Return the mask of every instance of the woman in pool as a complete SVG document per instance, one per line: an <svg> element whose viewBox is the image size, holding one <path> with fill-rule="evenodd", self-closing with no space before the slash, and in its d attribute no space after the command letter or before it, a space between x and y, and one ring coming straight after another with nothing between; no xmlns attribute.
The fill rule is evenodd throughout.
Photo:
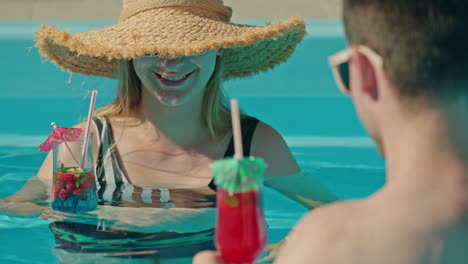
<svg viewBox="0 0 468 264"><path fill-rule="evenodd" d="M272 68L288 59L305 34L305 27L302 18L295 17L283 22L262 26L250 26L230 23L231 9L223 5L222 0L125 0L119 23L107 28L72 35L45 24L38 32L36 38L40 53L64 69L72 72L119 79L119 86L115 102L98 110L94 118L95 151L97 158L97 178L99 182L99 194L104 204L128 207L186 208L201 207L214 207L215 188L210 167L211 161L234 155L229 110L221 86L222 81L234 78L247 77ZM245 155L261 157L268 163L264 184L310 208L332 201L337 198L309 175L302 173L282 137L270 126L250 116L243 116L242 126ZM52 180L52 160L49 154L38 173L38 178L48 185ZM32 184L27 184L21 192L26 193ZM128 219L139 217L127 212ZM118 221L125 222L119 213ZM181 190L190 190L189 195Z"/></svg>

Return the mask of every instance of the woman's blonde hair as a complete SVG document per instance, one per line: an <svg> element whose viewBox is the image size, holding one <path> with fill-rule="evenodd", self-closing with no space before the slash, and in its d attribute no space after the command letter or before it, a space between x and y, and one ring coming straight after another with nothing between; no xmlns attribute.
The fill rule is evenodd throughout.
<svg viewBox="0 0 468 264"><path fill-rule="evenodd" d="M222 66L222 56L217 56L215 68L213 73L206 86L203 99L201 112L205 125L213 139L217 139L225 133L230 127L230 110L227 105L227 100L225 95L221 88ZM112 103L95 111L94 117L102 117L116 115L121 115L126 116L130 114L131 110L140 104L141 100L141 94L142 84L135 71L131 60L124 60L119 63L118 68L119 81L117 94L113 103Z"/></svg>

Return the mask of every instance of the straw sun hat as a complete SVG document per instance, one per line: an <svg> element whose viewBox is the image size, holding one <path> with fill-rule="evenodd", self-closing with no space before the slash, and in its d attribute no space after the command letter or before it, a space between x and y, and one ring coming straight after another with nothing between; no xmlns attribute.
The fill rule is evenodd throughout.
<svg viewBox="0 0 468 264"><path fill-rule="evenodd" d="M109 27L82 33L70 34L49 25L43 25L36 35L37 46L41 55L46 57L66 70L87 75L93 75L113 78L117 77L115 70L118 61L123 59L127 60L149 54L157 53L165 57L176 57L196 54L212 49L223 49L224 71L223 79L229 79L235 77L245 77L267 70L288 59L305 34L305 27L303 19L299 17L293 17L286 21L263 26L254 26L230 23L232 11L229 7L224 6L222 0L124 0L124 7L117 24Z"/></svg>

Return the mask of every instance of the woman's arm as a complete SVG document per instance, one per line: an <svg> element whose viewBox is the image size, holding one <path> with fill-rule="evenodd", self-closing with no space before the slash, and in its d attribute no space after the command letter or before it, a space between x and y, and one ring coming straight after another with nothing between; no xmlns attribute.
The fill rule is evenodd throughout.
<svg viewBox="0 0 468 264"><path fill-rule="evenodd" d="M39 204L46 201L48 197L48 189L46 185L37 177L32 177L19 191L12 195L3 199L0 199L0 213L6 215L11 216L32 217L36 217L40 216L47 207Z"/></svg>
<svg viewBox="0 0 468 264"><path fill-rule="evenodd" d="M8 216L33 217L39 217L46 211L50 210L50 208L41 204L47 201L49 197L49 189L51 188L52 180L52 152L49 152L47 155L36 176L30 178L20 190L8 197L0 199L0 213Z"/></svg>
<svg viewBox="0 0 468 264"><path fill-rule="evenodd" d="M337 197L322 184L310 174L304 172L300 172L300 169L283 138L276 130L264 123L260 122L257 127L253 136L251 148L251 155L258 157L262 157L266 162L268 166L265 175L265 185L276 190L281 193L298 202L309 209L331 202L336 201Z"/></svg>
<svg viewBox="0 0 468 264"><path fill-rule="evenodd" d="M49 185L52 180L52 154L49 152L47 156L39 170L37 175L28 180L22 188L11 196L1 199L0 200L0 213L9 216L32 217L39 217L47 207L39 204L48 200L48 191Z"/></svg>

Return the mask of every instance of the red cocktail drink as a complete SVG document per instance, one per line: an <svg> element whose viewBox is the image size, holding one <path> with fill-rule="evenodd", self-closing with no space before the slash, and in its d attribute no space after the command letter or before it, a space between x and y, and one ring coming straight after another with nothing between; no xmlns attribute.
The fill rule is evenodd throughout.
<svg viewBox="0 0 468 264"><path fill-rule="evenodd" d="M230 159L215 161L212 167L215 175L215 181L218 186L217 191L217 218L215 242L223 260L230 263L242 263L249 264L254 262L256 258L260 256L267 241L266 224L264 218L261 198L261 189L263 173L265 169L265 164L263 160L254 158L240 160Z"/></svg>
<svg viewBox="0 0 468 264"><path fill-rule="evenodd" d="M261 193L257 191L252 191L235 193L231 194L222 188L218 188L217 199L218 212L217 215L216 238L216 245L222 256L225 261L236 263L253 263L258 256L260 256L266 243L267 239L265 224L260 200L261 198Z"/></svg>

